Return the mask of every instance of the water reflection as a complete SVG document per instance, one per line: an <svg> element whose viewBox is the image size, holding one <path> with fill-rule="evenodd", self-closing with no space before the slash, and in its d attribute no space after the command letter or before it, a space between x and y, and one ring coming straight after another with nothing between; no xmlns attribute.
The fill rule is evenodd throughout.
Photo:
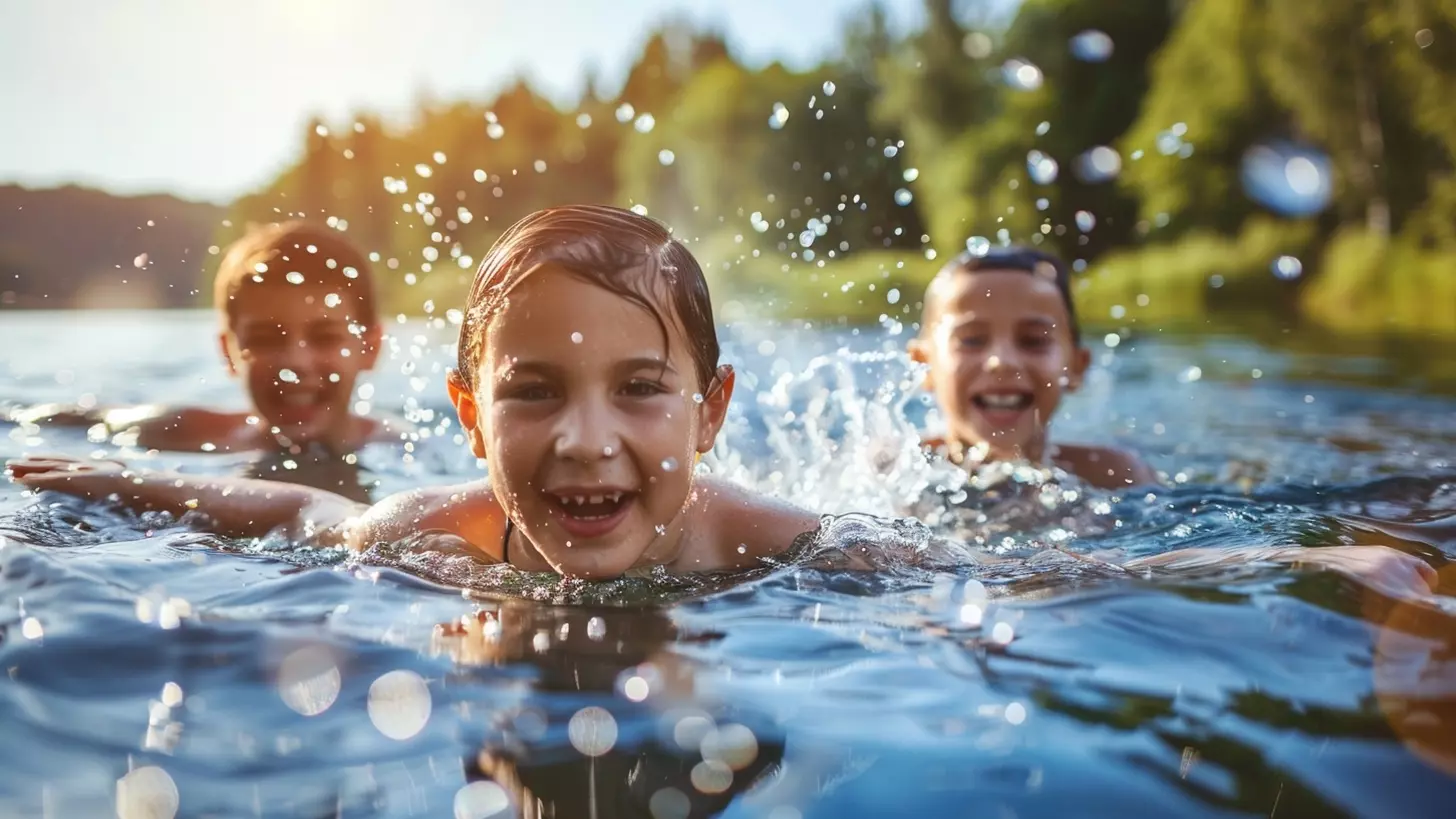
<svg viewBox="0 0 1456 819"><path fill-rule="evenodd" d="M449 655L465 666L511 666L528 668L535 673L531 696L497 719L498 733L464 761L468 783L456 796L457 815L490 816L507 814L499 794L505 794L523 817L684 817L717 815L776 767L783 756L783 743L761 736L736 709L706 705L696 694L692 666L675 651L675 642L712 643L714 635L682 635L663 609L540 608L512 601L436 629L434 650Z"/></svg>

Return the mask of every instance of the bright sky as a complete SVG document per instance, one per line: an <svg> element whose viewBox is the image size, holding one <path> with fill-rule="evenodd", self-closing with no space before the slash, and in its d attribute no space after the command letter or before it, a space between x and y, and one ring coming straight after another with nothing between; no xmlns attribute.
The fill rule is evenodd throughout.
<svg viewBox="0 0 1456 819"><path fill-rule="evenodd" d="M614 92L652 26L673 16L719 27L740 59L758 65L778 58L794 66L810 66L833 49L847 17L864 8L865 0L0 0L0 181L40 187L75 182L123 193L168 191L191 198L223 201L263 183L294 158L306 119L316 113L336 122L361 107L402 115L421 91L442 99L482 99L520 73L560 102L575 100L588 65L599 71L599 85ZM921 0L882 0L897 30L919 24Z"/></svg>

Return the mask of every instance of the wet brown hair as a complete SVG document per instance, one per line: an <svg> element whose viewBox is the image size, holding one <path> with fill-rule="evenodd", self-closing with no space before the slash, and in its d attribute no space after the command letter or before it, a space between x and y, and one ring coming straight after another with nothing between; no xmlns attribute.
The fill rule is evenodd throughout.
<svg viewBox="0 0 1456 819"><path fill-rule="evenodd" d="M337 230L301 221L291 221L251 227L247 233L228 247L219 266L214 282L214 305L229 324L236 320L235 296L245 287L275 286L285 283L287 274L294 272L301 274L306 282L327 284L337 287L340 296L353 299L359 310L350 313L351 320L371 326L377 322L376 299L372 270L365 255Z"/></svg>
<svg viewBox="0 0 1456 819"><path fill-rule="evenodd" d="M458 341L458 379L473 391L489 323L504 306L511 290L525 277L546 263L643 307L660 326L665 345L670 345L669 323L677 323L688 343L700 389L706 392L715 378L720 352L708 287L700 265L688 250L661 223L630 211L604 205L574 205L546 209L530 214L506 230L480 264L468 297Z"/></svg>
<svg viewBox="0 0 1456 819"><path fill-rule="evenodd" d="M1071 292L1069 271L1063 261L1053 254L1022 246L1013 245L1008 247L993 247L978 255L965 250L946 264L937 275L936 279L963 273L982 271L1017 271L1043 277L1054 282L1068 315L1070 334L1074 347L1081 347L1080 328ZM922 334L929 330L931 317L938 314L941 306L934 296L935 287L933 281L925 296L922 321Z"/></svg>

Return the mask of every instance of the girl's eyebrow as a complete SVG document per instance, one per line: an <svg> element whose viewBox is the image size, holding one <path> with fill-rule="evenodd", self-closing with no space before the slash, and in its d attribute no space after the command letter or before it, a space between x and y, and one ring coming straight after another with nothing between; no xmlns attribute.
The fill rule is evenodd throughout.
<svg viewBox="0 0 1456 819"><path fill-rule="evenodd" d="M676 374L676 370L669 361L661 358L646 356L638 356L621 360L616 364L616 368L623 371L634 371L642 369L653 369L669 373Z"/></svg>
<svg viewBox="0 0 1456 819"><path fill-rule="evenodd" d="M511 377L528 374L534 374L546 377L562 377L566 371L563 367L549 362L515 358L504 362L497 372L499 377ZM612 367L613 371L632 372L645 369L649 369L676 375L677 371L669 361L654 356L636 356L619 360Z"/></svg>

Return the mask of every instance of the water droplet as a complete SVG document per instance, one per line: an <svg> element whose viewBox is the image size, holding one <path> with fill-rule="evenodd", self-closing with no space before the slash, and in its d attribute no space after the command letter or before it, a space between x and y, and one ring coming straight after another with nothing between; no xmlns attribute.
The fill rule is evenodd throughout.
<svg viewBox="0 0 1456 819"><path fill-rule="evenodd" d="M1049 132L1051 125L1049 121L1043 121L1038 124L1035 130L1036 135L1041 136L1045 135Z"/></svg>
<svg viewBox="0 0 1456 819"><path fill-rule="evenodd" d="M279 370L279 380L286 383L299 383L299 378L295 372L287 368L283 368Z"/></svg>
<svg viewBox="0 0 1456 819"><path fill-rule="evenodd" d="M636 113L634 107L629 103L623 103L615 110L615 116L618 122L624 124L632 120Z"/></svg>
<svg viewBox="0 0 1456 819"><path fill-rule="evenodd" d="M571 745L584 755L594 757L601 756L609 752L616 742L618 731L615 719L606 709L596 706L589 706L578 711L570 718L568 725L568 737Z"/></svg>
<svg viewBox="0 0 1456 819"><path fill-rule="evenodd" d="M659 152L658 157L659 163L664 166L671 166L675 161L675 153L668 149L664 149Z"/></svg>
<svg viewBox="0 0 1456 819"><path fill-rule="evenodd" d="M650 685L644 677L634 674L623 683L623 693L630 700L634 702L641 702L645 700L650 693Z"/></svg>
<svg viewBox="0 0 1456 819"><path fill-rule="evenodd" d="M1116 320L1120 320L1126 316L1126 309L1123 305L1117 304L1119 305L1114 305L1110 308L1109 313L1110 317Z"/></svg>
<svg viewBox="0 0 1456 819"><path fill-rule="evenodd" d="M913 182L918 179L919 173L918 168L906 168L902 175L905 182Z"/></svg>
<svg viewBox="0 0 1456 819"><path fill-rule="evenodd" d="M913 202L913 194L908 188L899 188L894 195L894 199L897 205L903 206L907 206Z"/></svg>
<svg viewBox="0 0 1456 819"><path fill-rule="evenodd" d="M1026 162L1028 174L1032 181L1038 184L1050 184L1056 180L1059 169L1057 161L1038 150L1028 151Z"/></svg>
<svg viewBox="0 0 1456 819"><path fill-rule="evenodd" d="M304 283L305 279L304 275L300 272L296 271L291 271L286 274L285 279L290 283L296 285L300 285Z"/></svg>
<svg viewBox="0 0 1456 819"><path fill-rule="evenodd" d="M677 459L670 457L665 459L661 462L661 466L664 471L669 472L676 471L679 465Z"/></svg>
<svg viewBox="0 0 1456 819"><path fill-rule="evenodd" d="M655 126L655 117L649 113L644 113L637 117L634 123L634 127L637 132L645 134L651 132Z"/></svg>
<svg viewBox="0 0 1456 819"><path fill-rule="evenodd" d="M1419 48L1424 49L1433 44L1434 40L1434 35L1431 29L1421 29L1415 33L1415 41Z"/></svg>
<svg viewBox="0 0 1456 819"><path fill-rule="evenodd" d="M769 127L776 130L783 128L789 118L790 113L786 106L780 102L775 102L769 120Z"/></svg>
<svg viewBox="0 0 1456 819"><path fill-rule="evenodd" d="M1245 191L1252 199L1280 214L1292 216L1309 216L1320 212L1328 206L1332 193L1331 173L1329 159L1317 150L1285 142L1254 146L1243 155L1241 170L1241 181Z"/></svg>
<svg viewBox="0 0 1456 819"><path fill-rule="evenodd" d="M902 294L898 288L891 288L887 293L887 303L891 305L899 303Z"/></svg>
<svg viewBox="0 0 1456 819"><path fill-rule="evenodd" d="M586 629L586 634L589 640L600 641L606 636L606 625L604 619L599 616L589 618Z"/></svg>
<svg viewBox="0 0 1456 819"><path fill-rule="evenodd" d="M1085 182L1092 184L1100 184L1114 179L1121 172L1122 162L1120 154L1113 148L1106 146L1097 146L1082 154L1078 159L1076 165L1078 176Z"/></svg>
<svg viewBox="0 0 1456 819"><path fill-rule="evenodd" d="M1011 623L1002 621L997 623L992 629L991 640L995 643L1003 646L1008 645L1014 640L1014 629Z"/></svg>
<svg viewBox="0 0 1456 819"><path fill-rule="evenodd" d="M492 122L487 125L486 130L487 136L493 140L499 140L504 136L505 132L504 126L497 122Z"/></svg>
<svg viewBox="0 0 1456 819"><path fill-rule="evenodd" d="M1007 707L1004 714L1006 721L1013 725L1019 725L1023 723L1028 715L1025 706L1018 702L1012 702Z"/></svg>
<svg viewBox="0 0 1456 819"><path fill-rule="evenodd" d="M994 44L990 37L983 32L975 31L967 34L964 38L962 44L963 52L972 59L983 59L991 55L994 48Z"/></svg>
<svg viewBox="0 0 1456 819"><path fill-rule="evenodd" d="M428 178L432 176L433 170L428 164L422 163L418 163L414 169L417 175L423 178Z"/></svg>
<svg viewBox="0 0 1456 819"><path fill-rule="evenodd" d="M826 96L832 96L836 90L836 86L834 82L830 81L825 81L822 86L822 89Z"/></svg>
<svg viewBox="0 0 1456 819"><path fill-rule="evenodd" d="M589 128L593 121L591 115L587 113L580 113L576 118L576 123L579 128L584 129Z"/></svg>
<svg viewBox="0 0 1456 819"><path fill-rule="evenodd" d="M1088 29L1074 36L1069 42L1070 50L1074 57L1085 62L1103 62L1110 58L1114 50L1114 43L1111 37L1103 31L1092 29Z"/></svg>
<svg viewBox="0 0 1456 819"><path fill-rule="evenodd" d="M1122 337L1117 333L1108 333L1104 338L1104 345L1110 349L1119 346Z"/></svg>
<svg viewBox="0 0 1456 819"><path fill-rule="evenodd" d="M1084 210L1080 210L1075 213L1074 220L1079 230L1084 233L1089 232L1096 226L1096 217L1091 213Z"/></svg>
<svg viewBox="0 0 1456 819"><path fill-rule="evenodd" d="M584 337L582 333L578 332L573 332L570 337L572 342L575 344L579 344L583 343Z"/></svg>
<svg viewBox="0 0 1456 819"><path fill-rule="evenodd" d="M44 630L42 625L39 620L34 617L26 617L22 624L21 632L23 637L30 640L40 640L44 635Z"/></svg>
<svg viewBox="0 0 1456 819"><path fill-rule="evenodd" d="M972 256L983 257L987 255L991 247L991 243L987 238L980 236L973 236L966 240L966 247L968 251Z"/></svg>
<svg viewBox="0 0 1456 819"><path fill-rule="evenodd" d="M325 305L331 308L339 306L342 302L341 297L335 293L330 293L325 296L324 301Z"/></svg>
<svg viewBox="0 0 1456 819"><path fill-rule="evenodd" d="M180 807L180 795L174 780L164 769L154 766L142 766L129 772L116 781L116 815L121 819L173 819Z"/></svg>
<svg viewBox="0 0 1456 819"><path fill-rule="evenodd" d="M1303 271L1302 262L1294 256L1282 255L1277 258L1271 266L1272 271L1277 278L1284 280L1293 280L1299 278Z"/></svg>
<svg viewBox="0 0 1456 819"><path fill-rule="evenodd" d="M132 264L138 269L145 269L149 262L149 254L144 252L135 257Z"/></svg>
<svg viewBox="0 0 1456 819"><path fill-rule="evenodd" d="M510 801L504 789L497 783L485 779L469 783L456 792L453 803L453 819L492 819L506 814L510 807Z"/></svg>
<svg viewBox="0 0 1456 819"><path fill-rule="evenodd" d="M692 396L692 401L696 404L701 404L705 401L704 396L700 393L694 393Z"/></svg>
<svg viewBox="0 0 1456 819"><path fill-rule="evenodd" d="M1018 90L1031 91L1039 89L1043 82L1043 75L1041 69L1035 65L1022 59L1012 59L1005 62L1002 67L1003 81L1009 86Z"/></svg>
<svg viewBox="0 0 1456 819"><path fill-rule="evenodd" d="M289 708L305 716L315 716L324 712L334 704L341 687L341 675L330 654L325 649L314 647L305 647L290 654L280 663L277 678L277 685L280 698Z"/></svg>
<svg viewBox="0 0 1456 819"><path fill-rule="evenodd" d="M1177 380L1181 383L1192 383L1201 380L1203 373L1200 367L1195 365L1187 368L1179 374Z"/></svg>
<svg viewBox="0 0 1456 819"><path fill-rule="evenodd" d="M408 740L422 731L428 722L432 709L432 699L427 682L416 672L405 669L386 672L371 684L368 691L366 709L372 724L386 737L400 741Z"/></svg>

